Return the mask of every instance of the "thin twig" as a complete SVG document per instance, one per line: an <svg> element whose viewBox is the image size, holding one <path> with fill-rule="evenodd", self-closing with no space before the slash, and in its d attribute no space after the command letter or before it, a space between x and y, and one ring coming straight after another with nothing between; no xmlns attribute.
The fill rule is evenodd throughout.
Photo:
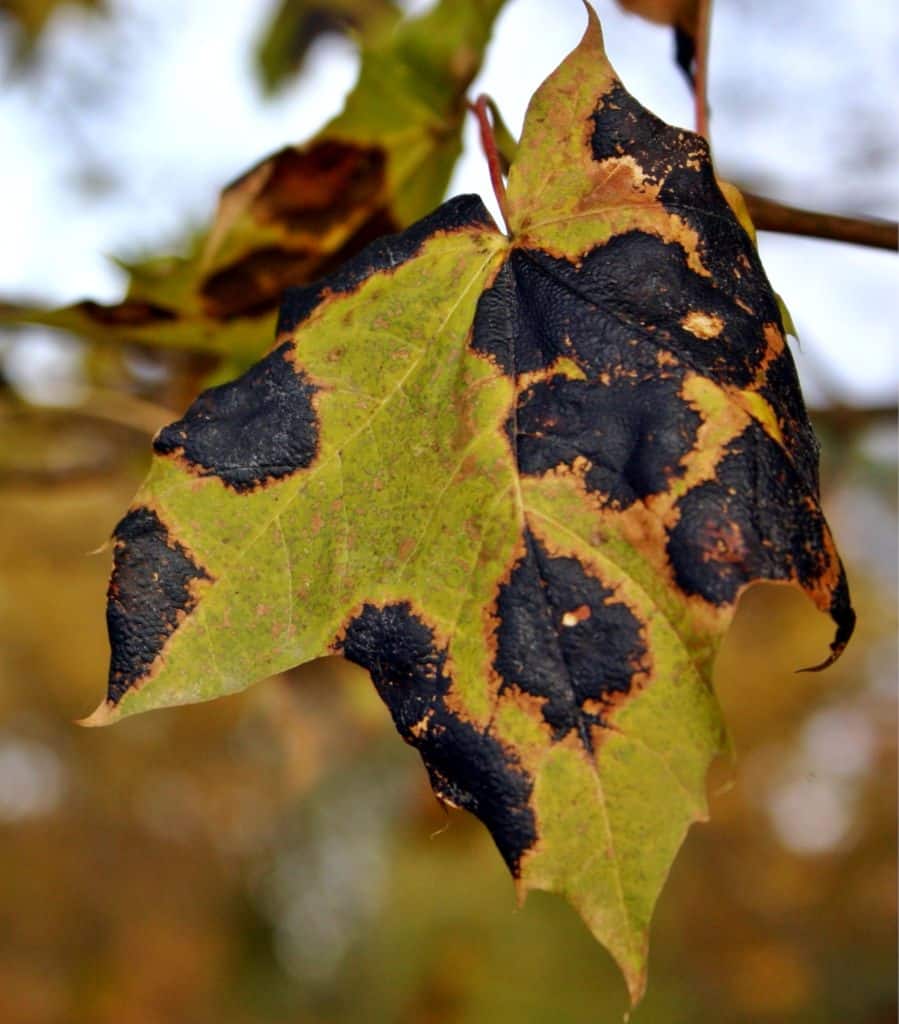
<svg viewBox="0 0 899 1024"><path fill-rule="evenodd" d="M469 103L469 108L474 114L479 125L481 143L488 165L492 187L508 231L508 220L506 206L506 192L502 172L502 164L488 110L491 101L486 95L480 94L474 103Z"/></svg>
<svg viewBox="0 0 899 1024"><path fill-rule="evenodd" d="M809 415L814 424L819 428L846 436L862 433L873 427L881 426L895 429L899 412L895 404L885 403L885 404L869 406L831 405L821 408L809 408Z"/></svg>
<svg viewBox="0 0 899 1024"><path fill-rule="evenodd" d="M899 224L891 221L849 217L807 210L782 204L776 201L747 192L742 192L756 229L821 238L896 251L899 246Z"/></svg>
<svg viewBox="0 0 899 1024"><path fill-rule="evenodd" d="M518 146L518 142L513 135L504 121L497 105L493 98L487 95L486 102L491 118L492 133L495 141L500 163L501 170L504 177L508 178L510 167L514 161Z"/></svg>
<svg viewBox="0 0 899 1024"><path fill-rule="evenodd" d="M694 66L695 131L709 141L708 67L711 12L712 0L698 0L696 23Z"/></svg>

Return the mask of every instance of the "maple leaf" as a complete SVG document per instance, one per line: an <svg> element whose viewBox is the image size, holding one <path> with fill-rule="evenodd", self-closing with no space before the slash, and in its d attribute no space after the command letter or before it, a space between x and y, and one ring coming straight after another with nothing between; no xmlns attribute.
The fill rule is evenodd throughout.
<svg viewBox="0 0 899 1024"><path fill-rule="evenodd" d="M419 750L438 797L475 813L489 829L522 894L535 887L565 894L620 964L634 1002L644 990L650 914L688 825L706 817L705 771L723 743L723 727L710 684L713 659L743 589L759 579L799 586L837 625L830 662L847 643L854 620L843 570L818 503L817 453L775 300L752 242L717 186L704 139L661 122L627 94L606 59L598 21L591 10L586 36L532 98L509 181L504 235L475 195L452 199L402 234L379 240L329 278L287 294L274 349L240 379L203 393L180 420L158 433L150 476L116 531L108 613L112 652L108 698L89 721L98 725L144 709L213 698L322 655L338 654L367 668L402 737Z"/></svg>

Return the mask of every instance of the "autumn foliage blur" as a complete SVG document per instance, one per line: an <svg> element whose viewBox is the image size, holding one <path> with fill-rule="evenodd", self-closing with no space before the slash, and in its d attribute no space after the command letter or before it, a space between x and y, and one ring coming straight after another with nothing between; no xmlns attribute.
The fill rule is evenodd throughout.
<svg viewBox="0 0 899 1024"><path fill-rule="evenodd" d="M147 440L169 409L180 409L219 366L216 353L97 343L84 348L90 396L75 407L39 408L0 380L0 1020L8 1024L141 1024L377 1021L415 1023L619 1021L627 999L614 966L563 901L537 895L515 910L509 878L486 832L473 818L437 806L416 753L402 745L365 675L342 662L321 662L217 703L137 717L107 730L79 730L72 722L98 702L108 655L102 611L110 556L97 550L135 491L150 455ZM652 985L634 1020L665 1024L717 1021L887 1024L896 1019L895 541L897 521L894 423L823 414L818 423L823 445L825 507L847 563L860 624L840 663L820 676L793 671L821 659L831 628L798 593L771 586L749 592L719 662L717 686L738 760L715 769L711 823L692 831L660 902L653 934ZM42 27L51 5L3 4L0 32L19 27L23 55ZM272 89L297 63L262 33L265 83ZM396 19L393 3L369 20L379 34ZM337 26L353 25L353 3L335 4Z"/></svg>

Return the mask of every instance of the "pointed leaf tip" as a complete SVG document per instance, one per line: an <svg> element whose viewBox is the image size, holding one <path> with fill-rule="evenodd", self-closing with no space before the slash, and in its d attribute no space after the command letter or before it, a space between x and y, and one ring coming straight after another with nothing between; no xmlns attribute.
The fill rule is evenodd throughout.
<svg viewBox="0 0 899 1024"><path fill-rule="evenodd" d="M809 673L823 671L835 663L842 655L854 632L856 621L856 615L854 609L848 607L841 610L835 636L830 645L830 652L820 663L798 669L796 673Z"/></svg>
<svg viewBox="0 0 899 1024"><path fill-rule="evenodd" d="M600 20L593 6L586 0L582 0L587 16L588 22L577 49L595 49L604 54L605 52L604 38ZM572 55L565 59L570 60Z"/></svg>
<svg viewBox="0 0 899 1024"><path fill-rule="evenodd" d="M585 35L592 32L599 35L600 42L602 39L602 31L601 24L594 8L589 2L589 0L581 0L586 11L588 19L588 24Z"/></svg>
<svg viewBox="0 0 899 1024"><path fill-rule="evenodd" d="M623 973L630 1001L630 1011L634 1010L642 1001L645 995L648 977L648 972L645 965L640 971L631 971L621 968ZM625 1019L629 1019L630 1013L625 1015Z"/></svg>
<svg viewBox="0 0 899 1024"><path fill-rule="evenodd" d="M115 723L121 716L116 706L108 701L104 700L93 712L82 718L75 720L75 724L81 727L90 728L101 727Z"/></svg>

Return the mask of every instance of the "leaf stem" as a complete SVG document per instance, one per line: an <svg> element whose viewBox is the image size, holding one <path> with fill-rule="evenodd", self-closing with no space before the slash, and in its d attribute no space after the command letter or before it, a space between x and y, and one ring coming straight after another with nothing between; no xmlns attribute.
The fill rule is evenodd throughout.
<svg viewBox="0 0 899 1024"><path fill-rule="evenodd" d="M695 131L710 141L709 130L708 80L709 44L712 0L698 0L695 41L694 74Z"/></svg>
<svg viewBox="0 0 899 1024"><path fill-rule="evenodd" d="M508 232L508 222L505 183L503 179L501 158L496 141L489 111L493 102L484 94L480 94L473 104L469 102L469 108L475 116L478 123L482 148L487 161L492 187Z"/></svg>
<svg viewBox="0 0 899 1024"><path fill-rule="evenodd" d="M849 217L798 208L747 192L742 193L756 229L820 238L895 251L899 246L899 224L892 221Z"/></svg>

